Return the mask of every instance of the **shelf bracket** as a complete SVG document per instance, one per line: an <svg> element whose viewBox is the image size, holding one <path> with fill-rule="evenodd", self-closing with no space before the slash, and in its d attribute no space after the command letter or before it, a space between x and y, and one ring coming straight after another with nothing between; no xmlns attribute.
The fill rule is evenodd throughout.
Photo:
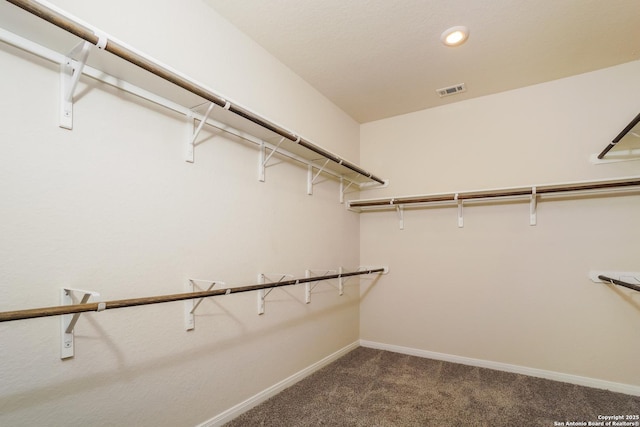
<svg viewBox="0 0 640 427"><path fill-rule="evenodd" d="M274 288L268 289L258 289L258 296L257 300L258 306L258 315L264 314L265 310L265 299L271 292ZM281 282L287 278L293 278L294 276L290 274L278 274L279 278L280 279L276 280L268 279L277 283ZM260 273L258 276L258 284L264 284L268 278L267 274Z"/></svg>
<svg viewBox="0 0 640 427"><path fill-rule="evenodd" d="M215 103L210 103L205 114L201 119L199 124L196 128L195 123L195 118L193 112L193 110L189 110L187 116L189 123L189 130L186 143L185 150L185 161L190 163L194 163L194 159L195 143L202 129L206 123L214 107Z"/></svg>
<svg viewBox="0 0 640 427"><path fill-rule="evenodd" d="M74 356L74 328L79 318L82 313L61 315L61 359L67 359ZM61 305L74 305L73 294L75 292L84 294L83 295L79 304L83 304L87 303L90 297L100 298L100 294L96 292L69 288L61 288ZM105 309L99 304L97 312Z"/></svg>
<svg viewBox="0 0 640 427"><path fill-rule="evenodd" d="M92 44L86 41L84 41L75 46L67 55L64 61L60 66L60 108L59 127L71 130L73 127L73 96L89 54ZM72 58L77 55L78 61Z"/></svg>
<svg viewBox="0 0 640 427"><path fill-rule="evenodd" d="M195 311L202 302L204 298L201 298L196 301L193 299L189 300L185 300L185 328L187 331L195 329ZM210 291L215 285L225 285L224 281L207 280L189 279L186 284L186 292L194 292L198 284L202 282L208 284L206 291Z"/></svg>
<svg viewBox="0 0 640 427"><path fill-rule="evenodd" d="M454 200L457 201L457 214L458 228L462 228L464 227L463 206L463 200L459 199L459 195L457 192L454 197Z"/></svg>
<svg viewBox="0 0 640 427"><path fill-rule="evenodd" d="M340 178L340 190L339 198L340 204L344 204L344 197L347 191L354 183L353 181L347 180L349 182L345 187L345 182L344 184L345 179L342 175Z"/></svg>
<svg viewBox="0 0 640 427"><path fill-rule="evenodd" d="M315 167L311 164L308 165L307 191L308 196L313 194L313 186L316 180L330 161L330 159L327 159L322 166L314 176L313 171L313 167Z"/></svg>
<svg viewBox="0 0 640 427"><path fill-rule="evenodd" d="M271 151L267 157L266 152L266 145L263 140L260 145L260 149L258 169L258 178L260 182L265 182L265 171L268 163L271 158L278 150L281 144L286 140L283 136L276 146Z"/></svg>
<svg viewBox="0 0 640 427"><path fill-rule="evenodd" d="M400 230L404 230L404 205L396 205L396 210L398 215L399 223L399 228Z"/></svg>
<svg viewBox="0 0 640 427"><path fill-rule="evenodd" d="M537 199L536 188L534 185L532 188L532 192L530 200L530 225L534 227L537 223Z"/></svg>
<svg viewBox="0 0 640 427"><path fill-rule="evenodd" d="M385 179L384 181L383 179L383 184L381 184L377 182L364 182L359 184L360 189L369 189L367 188L378 189L386 188L388 187L390 182L389 179Z"/></svg>
<svg viewBox="0 0 640 427"><path fill-rule="evenodd" d="M305 284L305 303L308 304L311 302L311 291L321 282L313 282L313 285L310 281ZM321 276L329 275L331 273L337 273L337 270L305 270L305 278L309 278L313 277L313 273L322 272Z"/></svg>

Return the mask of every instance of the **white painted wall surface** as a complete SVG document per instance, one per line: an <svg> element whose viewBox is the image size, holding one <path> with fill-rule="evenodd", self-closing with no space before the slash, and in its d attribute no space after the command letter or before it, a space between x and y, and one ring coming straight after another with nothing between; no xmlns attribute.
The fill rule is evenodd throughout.
<svg viewBox="0 0 640 427"><path fill-rule="evenodd" d="M268 168L266 184L257 181L258 149L206 128L196 149L195 165L183 161L185 118L109 87L81 80L76 102L73 132L58 128L58 70L48 63L4 45L0 47L0 94L0 144L0 311L58 305L61 286L100 291L103 301L183 292L187 278L224 280L230 286L256 283L258 273L291 273L301 278L306 268L357 267L359 260L359 217L338 203L338 184L333 180L316 185L313 196L306 195L306 168L288 161ZM205 421L359 339L359 281L352 280L341 298L335 288L321 282L314 291L311 305L304 304L304 286L275 289L267 298L265 315L257 316L255 292L205 300L197 310L195 331L185 332L182 302L83 314L77 324L75 359L59 360L59 317L0 323L0 425L23 426L43 425L90 426L112 425L193 426ZM74 0L57 0L55 4L108 33L352 161L358 161L359 126L300 79L199 1L112 1L107 4Z"/></svg>
<svg viewBox="0 0 640 427"><path fill-rule="evenodd" d="M529 203L466 205L464 212L464 228L457 228L457 211L454 206L404 211L405 230L400 231L395 211L361 214L361 262L387 264L392 272L364 291L361 306L361 338L369 341L640 386L640 367L636 361L640 350L640 295L629 290L614 289L589 281L588 273L591 269L630 271L640 270L640 198L637 192L633 195L542 201L538 205L538 226L529 226ZM470 190L630 176L640 174L640 161L601 165L589 164L589 155L600 152L638 112L640 89L640 61L613 68L366 124L361 127L361 161L392 182L387 189L362 194L362 198Z"/></svg>

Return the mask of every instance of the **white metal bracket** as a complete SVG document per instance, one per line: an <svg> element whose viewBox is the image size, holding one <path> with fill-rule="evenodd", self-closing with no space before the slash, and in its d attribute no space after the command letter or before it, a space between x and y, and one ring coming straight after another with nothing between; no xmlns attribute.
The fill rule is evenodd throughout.
<svg viewBox="0 0 640 427"><path fill-rule="evenodd" d="M66 359L74 356L74 328L81 314L81 313L61 315L61 359ZM77 289L65 288L61 288L61 305L71 305L75 304L72 293L76 292L83 294L79 304L86 304L91 296L99 298L100 294L96 292Z"/></svg>
<svg viewBox="0 0 640 427"><path fill-rule="evenodd" d="M185 161L190 163L194 163L195 153L195 143L202 129L206 123L215 105L214 103L210 103L204 116L202 117L198 126L195 125L196 119L193 110L190 110L187 114L188 124L188 132L187 139L185 147Z"/></svg>
<svg viewBox="0 0 640 427"><path fill-rule="evenodd" d="M60 66L60 109L59 126L63 128L71 130L73 127L73 97L83 69L86 63L92 44L86 41L80 43L69 52L64 61ZM72 58L77 55L78 61Z"/></svg>
<svg viewBox="0 0 640 427"><path fill-rule="evenodd" d="M344 277L340 276L338 286L339 290L339 294L341 297L344 293L344 286L347 281L353 277L354 276ZM345 272L343 266L339 267L339 273L340 275L344 273ZM355 271L359 271L361 269L360 267Z"/></svg>
<svg viewBox="0 0 640 427"><path fill-rule="evenodd" d="M315 182L318 177L323 171L327 165L330 161L328 158L320 168L318 168L318 172L314 175L313 170L314 166L310 163L308 166L307 183L307 194L312 196L313 192L313 186Z"/></svg>
<svg viewBox="0 0 640 427"><path fill-rule="evenodd" d="M258 315L264 314L265 310L265 299L271 292L274 288L268 289L259 289L257 295L258 293L257 305L258 303ZM278 274L279 279L277 280L270 279L269 277L277 275L268 275L261 273L258 276L258 283L262 284L266 283L266 279L277 283L282 282L286 278L293 278L294 276L290 274Z"/></svg>
<svg viewBox="0 0 640 427"><path fill-rule="evenodd" d="M311 291L321 282L306 282L305 285L305 303L308 304L311 302ZM305 278L309 278L313 277L314 273L322 273L321 276L338 273L338 270L305 270Z"/></svg>
<svg viewBox="0 0 640 427"><path fill-rule="evenodd" d="M196 301L195 299L187 300L184 301L185 307L185 328L187 331L195 329L195 311L202 302L204 298L201 298ZM226 282L211 280L188 279L186 285L186 292L195 292L197 286L199 288L200 283L203 283L208 286L206 291L210 291L217 284L224 286Z"/></svg>
<svg viewBox="0 0 640 427"><path fill-rule="evenodd" d="M344 196L349 188L355 183L352 181L347 181L349 182L345 187L345 182L344 184L345 179L342 175L340 178L340 190L339 199L341 204L345 203L344 202Z"/></svg>
<svg viewBox="0 0 640 427"><path fill-rule="evenodd" d="M286 138L282 137L278 143L271 151L267 156L266 152L267 148L265 142L261 142L260 147L259 161L258 168L258 178L260 182L265 182L265 171L268 163L271 158L277 151L281 144L284 142Z"/></svg>
<svg viewBox="0 0 640 427"><path fill-rule="evenodd" d="M399 226L400 230L404 230L404 206L402 205L398 205L397 204L396 209L398 216L399 222Z"/></svg>
<svg viewBox="0 0 640 427"><path fill-rule="evenodd" d="M340 189L339 191L340 203L344 205L345 199L345 194L356 192L363 190L372 189L379 189L388 187L389 183L389 179L385 180L383 184L376 182L365 182L359 183L351 179L346 177L345 175L340 175ZM358 188L350 192L346 191L353 185L357 186ZM349 183L345 185L345 181ZM351 210L349 207L346 208Z"/></svg>
<svg viewBox="0 0 640 427"><path fill-rule="evenodd" d="M532 192L530 200L530 225L534 227L537 223L537 201L536 186L532 187Z"/></svg>
<svg viewBox="0 0 640 427"><path fill-rule="evenodd" d="M454 200L457 201L457 219L459 229L464 227L464 219L463 214L464 204L463 200L459 199L459 195L457 192L454 197Z"/></svg>

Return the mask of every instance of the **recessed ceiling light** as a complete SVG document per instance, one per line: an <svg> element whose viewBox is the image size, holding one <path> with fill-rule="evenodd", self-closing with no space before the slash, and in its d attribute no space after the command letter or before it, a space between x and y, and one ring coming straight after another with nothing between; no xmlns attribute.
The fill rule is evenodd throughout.
<svg viewBox="0 0 640 427"><path fill-rule="evenodd" d="M467 39L469 35L469 31L466 27L462 26L454 26L444 31L441 36L441 41L447 46L458 46L464 43Z"/></svg>

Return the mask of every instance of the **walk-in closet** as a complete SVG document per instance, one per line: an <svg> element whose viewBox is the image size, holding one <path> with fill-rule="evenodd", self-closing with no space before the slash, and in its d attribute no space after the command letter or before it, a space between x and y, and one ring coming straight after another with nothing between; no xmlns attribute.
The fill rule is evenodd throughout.
<svg viewBox="0 0 640 427"><path fill-rule="evenodd" d="M139 1L7 0L0 3L0 338L0 426L268 426L640 425L640 26L640 3L635 0L454 1L144 0Z"/></svg>

